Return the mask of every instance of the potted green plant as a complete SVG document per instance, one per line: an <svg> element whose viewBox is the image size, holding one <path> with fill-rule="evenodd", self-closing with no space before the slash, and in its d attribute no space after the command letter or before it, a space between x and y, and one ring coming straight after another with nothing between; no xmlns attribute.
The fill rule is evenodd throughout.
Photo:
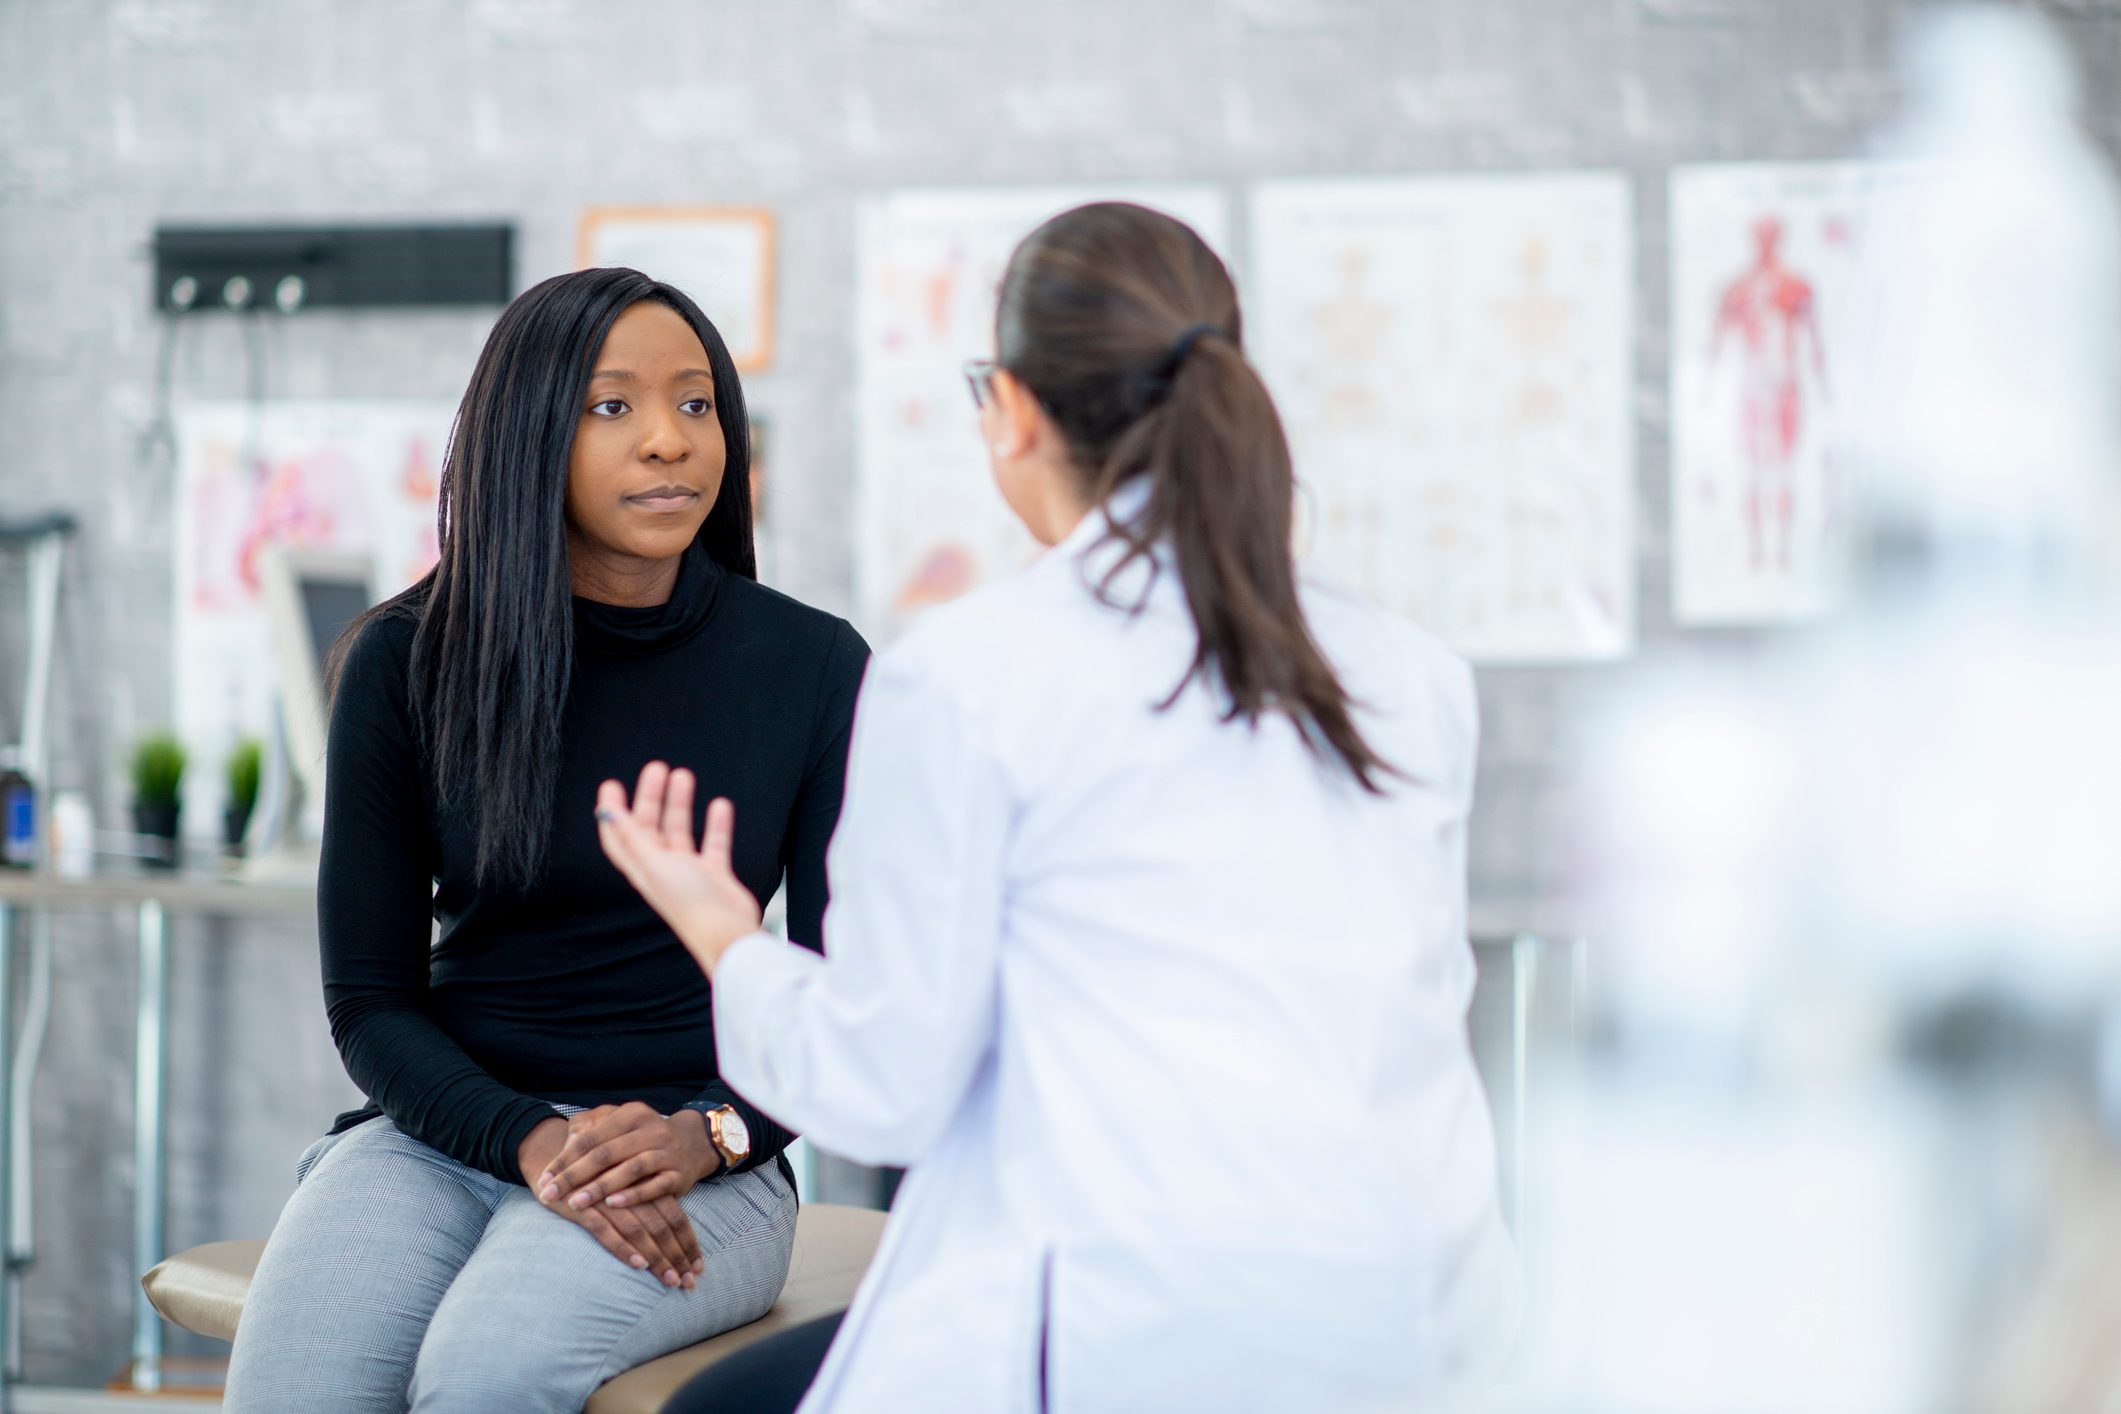
<svg viewBox="0 0 2121 1414"><path fill-rule="evenodd" d="M236 743L226 763L226 806L224 812L224 844L230 854L241 854L250 819L256 804L261 776L263 744L255 738L244 738Z"/></svg>
<svg viewBox="0 0 2121 1414"><path fill-rule="evenodd" d="M131 762L134 821L138 834L162 842L159 853L149 854L149 862L162 867L174 867L177 861L177 843L181 811L180 789L187 760L185 749L175 736L165 733L147 735L136 745Z"/></svg>

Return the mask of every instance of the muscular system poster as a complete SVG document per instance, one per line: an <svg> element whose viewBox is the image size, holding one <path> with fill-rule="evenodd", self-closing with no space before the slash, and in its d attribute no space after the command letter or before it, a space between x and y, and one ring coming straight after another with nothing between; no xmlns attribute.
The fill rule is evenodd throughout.
<svg viewBox="0 0 2121 1414"><path fill-rule="evenodd" d="M1849 331L1854 320L1856 246L1869 202L1901 169L1866 163L1708 165L1676 168L1671 181L1672 604L1677 621L1695 624L1761 623L1805 618L1826 610L1836 598L1848 488L1838 448Z"/></svg>

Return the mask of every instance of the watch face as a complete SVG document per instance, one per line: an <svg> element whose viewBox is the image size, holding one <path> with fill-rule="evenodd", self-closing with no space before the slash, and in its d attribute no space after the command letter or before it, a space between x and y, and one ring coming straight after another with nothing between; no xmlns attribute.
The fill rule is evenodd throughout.
<svg viewBox="0 0 2121 1414"><path fill-rule="evenodd" d="M723 1110L720 1115L720 1134L727 1148L739 1154L748 1154L751 1144L748 1127L740 1114L732 1108Z"/></svg>

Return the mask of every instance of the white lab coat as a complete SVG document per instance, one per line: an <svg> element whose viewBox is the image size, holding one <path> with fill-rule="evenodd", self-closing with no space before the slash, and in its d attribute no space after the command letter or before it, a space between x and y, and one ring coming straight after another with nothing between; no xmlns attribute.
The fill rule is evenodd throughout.
<svg viewBox="0 0 2121 1414"><path fill-rule="evenodd" d="M1474 971L1465 929L1465 839L1477 735L1470 671L1419 630L1341 592L1306 586L1312 631L1365 709L1359 720L1370 744L1417 782L1376 799L1309 752L1288 720L1230 724L1198 686L1167 713L1153 710L1184 674L1195 639L1174 574L1161 575L1139 617L1098 605L1082 580L1105 518L1094 512L1068 541L1021 574L933 612L872 663L857 712L844 810L828 859L827 959L760 933L729 949L712 988L722 1074L742 1094L828 1151L909 1169L880 1249L803 1411L1394 1410L1489 1361L1512 1333L1518 1289L1513 1253L1497 1213L1490 1118L1464 1033Z"/></svg>

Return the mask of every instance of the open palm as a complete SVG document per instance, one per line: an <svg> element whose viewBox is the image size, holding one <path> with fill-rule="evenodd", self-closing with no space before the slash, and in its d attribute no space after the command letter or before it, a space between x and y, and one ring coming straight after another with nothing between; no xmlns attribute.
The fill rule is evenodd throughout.
<svg viewBox="0 0 2121 1414"><path fill-rule="evenodd" d="M600 841L607 855L711 976L723 953L734 941L758 930L762 918L758 901L736 876L730 863L735 811L730 800L716 799L709 806L703 839L695 850L691 831L696 785L692 772L652 761L641 772L630 807L622 783L609 779L598 790L596 813Z"/></svg>

